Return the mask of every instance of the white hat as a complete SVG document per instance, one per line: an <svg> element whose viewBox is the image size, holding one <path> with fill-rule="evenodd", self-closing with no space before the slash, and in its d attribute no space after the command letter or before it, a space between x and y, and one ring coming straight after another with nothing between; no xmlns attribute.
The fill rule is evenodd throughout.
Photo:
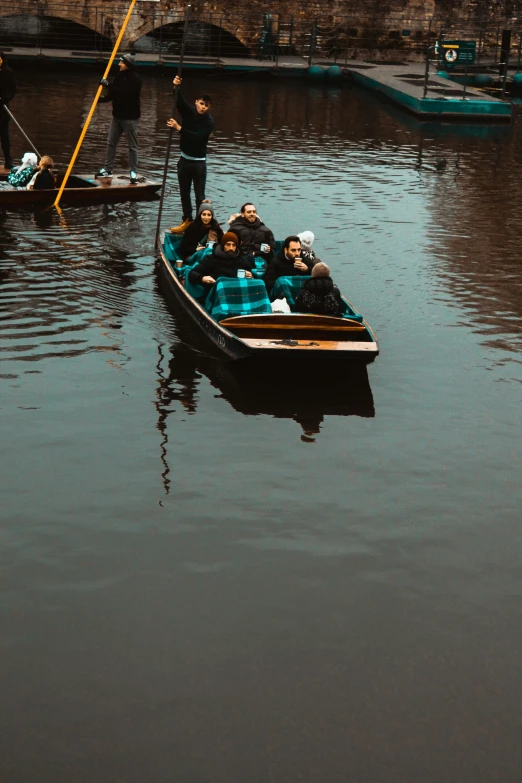
<svg viewBox="0 0 522 783"><path fill-rule="evenodd" d="M297 235L299 238L303 247L307 249L311 249L313 243L315 238L314 234L310 231L305 231L298 234Z"/></svg>
<svg viewBox="0 0 522 783"><path fill-rule="evenodd" d="M18 172L19 172L27 168L36 166L38 161L37 162L37 157L35 153L29 152L24 154L22 158L20 167L18 168Z"/></svg>

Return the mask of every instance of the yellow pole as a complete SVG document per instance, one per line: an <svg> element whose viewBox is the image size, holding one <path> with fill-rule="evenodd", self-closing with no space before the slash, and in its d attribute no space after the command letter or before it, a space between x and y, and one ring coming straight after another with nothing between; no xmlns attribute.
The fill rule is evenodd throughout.
<svg viewBox="0 0 522 783"><path fill-rule="evenodd" d="M89 113L86 120L74 152L65 175L53 206L58 207L63 191L64 190L87 131L102 91L104 86L100 84ZM104 74L103 79L107 78L131 16L136 2L136 0L131 0L129 8L113 50Z"/></svg>

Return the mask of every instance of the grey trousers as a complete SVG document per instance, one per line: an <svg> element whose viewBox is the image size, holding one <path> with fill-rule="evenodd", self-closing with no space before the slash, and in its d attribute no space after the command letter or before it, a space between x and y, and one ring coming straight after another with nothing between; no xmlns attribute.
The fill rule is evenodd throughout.
<svg viewBox="0 0 522 783"><path fill-rule="evenodd" d="M129 166L130 170L137 171L138 165L138 145L137 138L138 120L133 120L119 119L113 116L110 127L108 137L105 161L105 168L112 170L115 158L117 144L122 134L126 137L129 149Z"/></svg>

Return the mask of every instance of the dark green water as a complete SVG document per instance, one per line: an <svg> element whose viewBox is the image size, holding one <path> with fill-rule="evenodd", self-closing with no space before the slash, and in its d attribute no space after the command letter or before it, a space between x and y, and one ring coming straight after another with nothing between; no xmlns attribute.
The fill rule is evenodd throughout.
<svg viewBox="0 0 522 783"><path fill-rule="evenodd" d="M293 383L276 372L243 384L228 368L190 351L158 285L152 251L157 203L65 209L63 215L0 214L0 359L2 438L0 777L3 783L204 783L299 781L310 783L514 783L521 779L521 621L522 567L520 464L522 273L520 265L522 142L521 129L424 126L354 89L329 91L303 84L186 78L188 96L202 84L215 96L216 133L212 145L208 192L222 221L249 198L278 237L311 228L316 234L316 252L331 265L335 279L377 332L382 354L365 373L324 379L315 371ZM25 73L12 109L39 149L65 164L90 105L96 78ZM160 174L170 100L167 78L145 81L141 139L141 172ZM110 108L97 111L76 171L94 171L102 162ZM180 216L173 177L164 222L172 226ZM16 155L26 151L13 130Z"/></svg>

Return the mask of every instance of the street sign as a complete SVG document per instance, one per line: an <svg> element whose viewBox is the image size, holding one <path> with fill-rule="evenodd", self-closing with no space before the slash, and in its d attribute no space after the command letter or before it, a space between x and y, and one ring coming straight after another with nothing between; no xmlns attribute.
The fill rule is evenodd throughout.
<svg viewBox="0 0 522 783"><path fill-rule="evenodd" d="M451 68L457 66L472 65L475 61L476 45L476 41L455 40L451 41L445 40L439 47L439 54L441 65Z"/></svg>

